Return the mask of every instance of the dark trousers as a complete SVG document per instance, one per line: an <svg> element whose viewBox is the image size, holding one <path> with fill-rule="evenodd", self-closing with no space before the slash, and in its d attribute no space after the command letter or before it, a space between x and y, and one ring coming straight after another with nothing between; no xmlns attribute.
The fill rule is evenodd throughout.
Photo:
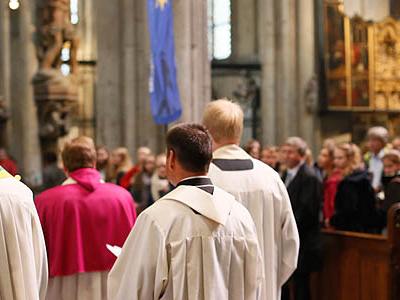
<svg viewBox="0 0 400 300"><path fill-rule="evenodd" d="M296 273L292 275L289 281L285 283L282 289L282 300L311 300L310 283L310 273Z"/></svg>

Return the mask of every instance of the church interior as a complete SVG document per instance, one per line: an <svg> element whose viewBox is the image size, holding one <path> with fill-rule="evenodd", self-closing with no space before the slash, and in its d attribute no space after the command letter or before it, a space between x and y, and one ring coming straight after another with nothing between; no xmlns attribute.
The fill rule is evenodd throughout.
<svg viewBox="0 0 400 300"><path fill-rule="evenodd" d="M40 190L43 180L42 172L48 152L59 153L65 142L81 135L92 137L97 144L112 149L123 147L133 155L139 147L148 147L157 154L164 151L167 129L179 122L201 122L205 106L212 100L226 98L240 104L244 114L244 129L241 145L255 139L264 147L282 145L289 136L300 136L309 144L310 157L316 161L320 150L326 140L357 143L364 150L368 129L374 126L386 127L390 141L400 134L400 0L157 0L160 6L172 1L176 70L176 77L182 109L179 119L169 124L158 124L153 120L150 96L150 77L154 70L146 0L0 0L0 145L16 163L24 182L34 190ZM400 206L388 212L387 228L384 234L322 231L325 250L324 269L312 279L313 299L329 300L338 299L400 299Z"/></svg>

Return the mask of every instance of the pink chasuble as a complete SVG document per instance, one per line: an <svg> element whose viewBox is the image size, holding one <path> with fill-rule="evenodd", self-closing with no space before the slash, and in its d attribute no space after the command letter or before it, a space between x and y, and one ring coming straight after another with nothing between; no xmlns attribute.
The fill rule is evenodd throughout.
<svg viewBox="0 0 400 300"><path fill-rule="evenodd" d="M90 168L83 168L70 173L66 184L47 190L36 197L35 202L42 226L45 238L48 256L50 277L69 275L86 272L98 272L111 270L116 258L112 253L107 250L106 244L116 245L122 247L135 222L136 214L132 197L125 189L110 183L102 183L100 174L97 170Z"/></svg>

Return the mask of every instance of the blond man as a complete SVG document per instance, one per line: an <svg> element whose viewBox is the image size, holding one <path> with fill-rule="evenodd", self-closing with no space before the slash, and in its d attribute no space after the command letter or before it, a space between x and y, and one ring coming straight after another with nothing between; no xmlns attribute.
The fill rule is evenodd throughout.
<svg viewBox="0 0 400 300"><path fill-rule="evenodd" d="M256 225L259 242L263 257L265 276L262 288L262 299L280 299L281 288L296 268L299 248L299 237L289 198L286 189L277 172L260 161L252 158L244 150L239 147L243 129L243 112L239 105L226 100L219 100L209 103L205 110L202 123L207 127L213 138L213 160L210 166L209 175L214 184L234 195L236 199L248 209Z"/></svg>

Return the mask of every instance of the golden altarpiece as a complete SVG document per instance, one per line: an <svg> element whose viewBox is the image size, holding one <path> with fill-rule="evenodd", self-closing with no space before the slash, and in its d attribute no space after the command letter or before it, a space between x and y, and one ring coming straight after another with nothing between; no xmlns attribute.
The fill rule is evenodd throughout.
<svg viewBox="0 0 400 300"><path fill-rule="evenodd" d="M389 17L379 22L371 22L356 16L352 17L346 16L343 12L343 1L324 1L324 8L324 62L325 89L324 102L328 111L336 111L385 112L389 113L400 112L400 21Z"/></svg>

